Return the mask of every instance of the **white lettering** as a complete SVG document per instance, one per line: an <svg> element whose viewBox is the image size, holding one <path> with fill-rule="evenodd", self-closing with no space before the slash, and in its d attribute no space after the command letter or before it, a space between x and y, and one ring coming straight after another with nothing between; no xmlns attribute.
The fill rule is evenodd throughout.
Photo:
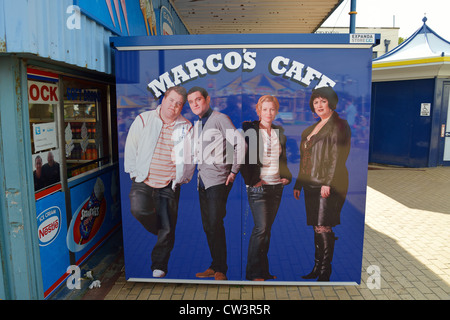
<svg viewBox="0 0 450 320"><path fill-rule="evenodd" d="M311 67L303 65L304 64L294 60L280 56L278 56L273 59L269 65L269 69L272 74L279 75L283 75L283 77L289 79L302 85L306 87L310 85L314 80L318 80L318 82L315 86L315 88L326 86L330 86L333 87L336 83L328 77L324 75L320 72ZM290 65L289 69L286 68L289 64L290 61Z"/></svg>
<svg viewBox="0 0 450 320"><path fill-rule="evenodd" d="M315 88L323 87L327 86L334 87L334 85L337 83L326 76L324 75L322 75L319 82L316 86Z"/></svg>
<svg viewBox="0 0 450 320"><path fill-rule="evenodd" d="M272 61L270 65L270 70L277 75L281 75L285 73L287 69L284 67L288 65L289 61L289 59L281 56L276 56ZM283 66L280 70L279 66L281 65Z"/></svg>
<svg viewBox="0 0 450 320"><path fill-rule="evenodd" d="M184 70L182 65L180 65L176 67L171 69L172 75L173 73L174 84L177 85L178 85L183 82L190 80L190 78Z"/></svg>
<svg viewBox="0 0 450 320"><path fill-rule="evenodd" d="M246 72L254 70L257 63L256 59L257 53L243 49L242 53L232 51L227 53L222 59L222 53L211 54L204 60L197 58L176 66L169 71L162 74L157 78L148 83L148 87L156 99L160 97L168 88L179 85L189 81L208 74L214 74L224 69L230 72L234 72L240 68ZM306 66L302 63L282 56L276 56L269 63L269 70L273 75L282 76L305 87L310 86L314 81L315 88L326 86L333 86L337 83L331 79L312 67ZM38 95L34 87L30 89L30 96L34 96Z"/></svg>
<svg viewBox="0 0 450 320"><path fill-rule="evenodd" d="M77 29L81 29L81 11L79 6L75 5L70 5L69 7L68 5L66 12L67 14L71 14L68 18L66 22L66 25L69 30Z"/></svg>
<svg viewBox="0 0 450 320"><path fill-rule="evenodd" d="M196 78L200 75L198 74L205 75L207 74L207 70L204 68L203 63L204 65L203 60L199 59L195 59L185 63L185 64L188 69L190 74L189 75L191 80Z"/></svg>
<svg viewBox="0 0 450 320"><path fill-rule="evenodd" d="M314 69L310 67L308 67L307 66L306 71L304 78L302 79L302 83L308 86L310 84L312 80L319 79L322 75L321 73Z"/></svg>
<svg viewBox="0 0 450 320"><path fill-rule="evenodd" d="M252 71L256 66L256 52L251 52L244 49L242 54L235 52L228 52L222 60L222 54L218 53L209 55L204 62L202 59L198 58L185 62L184 65L179 65L172 68L170 72L166 72L150 82L147 86L154 96L155 98L159 98L167 89L173 86L180 85L186 82L197 78L200 76L204 76L209 73L213 74L219 72L225 67L226 70L231 71L237 71L241 66L244 71Z"/></svg>
<svg viewBox="0 0 450 320"><path fill-rule="evenodd" d="M254 314L258 315L263 314L270 314L270 306L268 305L248 305L244 304L240 305L234 304L228 304L230 305L225 305L223 308L223 313L227 315L247 315Z"/></svg>
<svg viewBox="0 0 450 320"><path fill-rule="evenodd" d="M211 54L213 55L208 56L206 60L206 66L209 71L213 73L219 72L222 69L223 65L220 61L222 60L222 58L221 54ZM217 61L217 65L214 64L215 61Z"/></svg>
<svg viewBox="0 0 450 320"><path fill-rule="evenodd" d="M66 284L67 288L71 290L76 289L81 289L81 273L80 268L76 265L70 265L67 269L67 273L71 274L68 278Z"/></svg>
<svg viewBox="0 0 450 320"><path fill-rule="evenodd" d="M244 62L243 69L246 71L250 71L254 69L256 66L256 59L255 61L256 56L256 52L247 52L247 50L245 49L243 50L244 54L243 56Z"/></svg>
<svg viewBox="0 0 450 320"><path fill-rule="evenodd" d="M230 52L226 54L224 58L224 63L226 68L232 71L236 70L241 66L242 62L242 57L239 53L235 52Z"/></svg>
<svg viewBox="0 0 450 320"><path fill-rule="evenodd" d="M370 275L367 279L367 287L372 290L375 289L381 289L381 274L380 267L376 265L371 265L367 268L367 273Z"/></svg>
<svg viewBox="0 0 450 320"><path fill-rule="evenodd" d="M305 65L296 61L292 61L290 69L285 73L285 77L289 79L292 78L298 82L301 82L302 78L302 73L304 66Z"/></svg>
<svg viewBox="0 0 450 320"><path fill-rule="evenodd" d="M175 86L175 85L171 80L168 72L163 73L165 74L160 75L159 80L156 79L149 83L148 86L153 92L156 98L158 98L169 88Z"/></svg>
<svg viewBox="0 0 450 320"><path fill-rule="evenodd" d="M98 207L93 207L88 210L82 209L81 211L81 215L80 220L83 220L90 217L95 217L99 216L100 210L100 208Z"/></svg>
<svg viewBox="0 0 450 320"><path fill-rule="evenodd" d="M204 157L203 161L207 164L223 164L223 138L220 130L213 128L215 129L210 129L203 132L202 137L203 135L203 141L211 141L204 149L203 153Z"/></svg>
<svg viewBox="0 0 450 320"><path fill-rule="evenodd" d="M189 304L188 303L185 307L181 307L179 313L181 315L206 315L208 319L212 314L214 307L199 307L189 306Z"/></svg>

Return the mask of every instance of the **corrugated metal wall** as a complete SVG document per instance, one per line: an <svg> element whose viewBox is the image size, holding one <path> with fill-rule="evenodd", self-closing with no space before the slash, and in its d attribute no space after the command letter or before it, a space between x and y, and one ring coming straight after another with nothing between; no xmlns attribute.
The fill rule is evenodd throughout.
<svg viewBox="0 0 450 320"><path fill-rule="evenodd" d="M0 0L0 52L15 53L31 53L39 56L93 70L110 74L112 73L111 51L109 43L109 39L113 34L102 26L80 14L80 27L71 29L67 26L67 22L75 12L67 9L74 4L72 0Z"/></svg>

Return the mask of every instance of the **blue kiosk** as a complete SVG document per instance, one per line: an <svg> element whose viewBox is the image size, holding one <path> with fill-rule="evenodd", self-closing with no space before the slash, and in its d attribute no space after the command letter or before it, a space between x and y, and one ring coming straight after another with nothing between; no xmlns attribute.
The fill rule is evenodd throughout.
<svg viewBox="0 0 450 320"><path fill-rule="evenodd" d="M450 120L448 113L450 102L450 42L442 38L426 24L427 18L424 18L422 26L413 34L401 44L389 52L373 61L373 73L370 145L369 162L407 167L430 167L450 165Z"/></svg>

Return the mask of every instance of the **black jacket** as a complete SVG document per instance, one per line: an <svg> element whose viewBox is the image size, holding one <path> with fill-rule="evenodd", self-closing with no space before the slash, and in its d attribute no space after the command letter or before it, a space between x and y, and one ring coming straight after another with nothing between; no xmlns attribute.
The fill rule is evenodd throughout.
<svg viewBox="0 0 450 320"><path fill-rule="evenodd" d="M246 142L248 147L245 159L245 164L241 167L240 172L244 179L246 185L252 186L256 184L261 180L260 176L262 164L262 157L263 149L260 149L259 127L260 121L245 121L242 125ZM279 141L282 149L279 159L279 167L280 177L292 181L292 175L287 166L286 145L287 138L284 134L284 129L280 126L272 124L271 128L278 130ZM254 147L254 146L256 146L256 151Z"/></svg>
<svg viewBox="0 0 450 320"><path fill-rule="evenodd" d="M319 132L314 137L312 141L311 158L311 170L310 175L306 174L302 174L302 168L305 164L304 156L301 153L300 168L294 189L301 190L303 185L330 186L338 190L346 190L348 186L348 172L346 166L346 161L349 155L351 138L351 130L346 120L340 118L337 112L333 112L332 116ZM301 144L305 143L308 136L319 122L318 122L303 131L301 138Z"/></svg>

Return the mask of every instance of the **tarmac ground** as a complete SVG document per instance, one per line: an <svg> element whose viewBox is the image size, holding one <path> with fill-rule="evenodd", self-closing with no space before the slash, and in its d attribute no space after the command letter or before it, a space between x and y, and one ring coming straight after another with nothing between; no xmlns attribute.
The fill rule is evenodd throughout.
<svg viewBox="0 0 450 320"><path fill-rule="evenodd" d="M450 194L450 167L424 168L405 168L369 165L363 256L360 285L245 285L238 285L149 282L130 282L125 279L123 254L109 263L101 279L101 287L88 290L78 299L89 300L450 300Z"/></svg>

